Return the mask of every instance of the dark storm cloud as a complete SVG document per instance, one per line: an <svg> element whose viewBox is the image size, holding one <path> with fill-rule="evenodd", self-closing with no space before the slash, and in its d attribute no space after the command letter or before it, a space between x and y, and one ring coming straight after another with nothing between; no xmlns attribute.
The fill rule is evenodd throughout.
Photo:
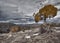
<svg viewBox="0 0 60 43"><path fill-rule="evenodd" d="M31 13L31 16L33 12L37 10L37 8L39 5L40 4L35 2L37 1L37 2L41 0L0 0L0 6L3 8L1 8L3 12L4 12L9 15L7 16L10 17L21 17L25 15L30 15ZM23 14L20 13L23 12ZM42 1L43 1L44 0L42 0Z"/></svg>
<svg viewBox="0 0 60 43"><path fill-rule="evenodd" d="M44 2L45 1L46 4L48 2L48 0L46 1L45 0L0 0L1 11L2 10L3 14L2 14L3 16L7 16L7 18L14 18L14 17L18 17L19 18L19 17L24 17L25 15L32 16L33 13L36 12L42 6L40 5L41 1ZM52 0L51 0L52 1ZM49 1L50 2L50 1Z"/></svg>
<svg viewBox="0 0 60 43"><path fill-rule="evenodd" d="M4 12L2 10L0 5L0 20L2 18L6 18L8 15Z"/></svg>

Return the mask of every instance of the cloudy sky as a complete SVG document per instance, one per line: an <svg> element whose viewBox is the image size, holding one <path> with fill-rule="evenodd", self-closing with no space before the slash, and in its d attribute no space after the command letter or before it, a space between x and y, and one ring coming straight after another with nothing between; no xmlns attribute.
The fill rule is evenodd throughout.
<svg viewBox="0 0 60 43"><path fill-rule="evenodd" d="M4 18L2 17L9 18L18 18L28 16L32 16L34 12L37 12L38 10L39 9L44 5L48 3L54 4L55 3L60 2L60 0L49 0L51 1L47 0L0 0L0 17ZM58 4L58 8L60 8L59 6ZM60 14L59 12L58 15Z"/></svg>

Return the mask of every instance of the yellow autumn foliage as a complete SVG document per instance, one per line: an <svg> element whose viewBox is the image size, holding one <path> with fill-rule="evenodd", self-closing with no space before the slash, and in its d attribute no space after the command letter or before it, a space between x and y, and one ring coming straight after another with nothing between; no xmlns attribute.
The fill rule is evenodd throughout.
<svg viewBox="0 0 60 43"><path fill-rule="evenodd" d="M57 14L57 8L52 5L45 5L43 8L39 9L39 12L35 14L34 19L35 17L35 22L39 22L41 19L41 15L45 16L44 17L44 18L48 18L48 16L53 16L54 18Z"/></svg>
<svg viewBox="0 0 60 43"><path fill-rule="evenodd" d="M39 21L41 18L39 14L38 13L34 14L35 16L34 15L35 22L39 22Z"/></svg>
<svg viewBox="0 0 60 43"><path fill-rule="evenodd" d="M57 8L52 5L47 5L45 6L39 10L40 15L41 14L43 14L47 17L46 18L50 15L54 16L52 17L56 16L57 12Z"/></svg>
<svg viewBox="0 0 60 43"><path fill-rule="evenodd" d="M10 31L12 32L16 32L20 31L20 27L18 26L11 26Z"/></svg>

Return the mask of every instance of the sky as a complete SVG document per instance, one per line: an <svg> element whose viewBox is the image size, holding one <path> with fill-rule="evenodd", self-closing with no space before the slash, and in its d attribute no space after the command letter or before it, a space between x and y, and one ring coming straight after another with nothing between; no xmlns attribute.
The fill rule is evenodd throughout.
<svg viewBox="0 0 60 43"><path fill-rule="evenodd" d="M0 17L3 18L23 18L27 16L33 16L34 11L35 12L38 12L39 9L46 4L50 4L48 3L53 4L59 2L60 2L60 0L0 0ZM60 8L59 4L57 7ZM60 13L58 13L58 15L59 17L60 15L59 16Z"/></svg>

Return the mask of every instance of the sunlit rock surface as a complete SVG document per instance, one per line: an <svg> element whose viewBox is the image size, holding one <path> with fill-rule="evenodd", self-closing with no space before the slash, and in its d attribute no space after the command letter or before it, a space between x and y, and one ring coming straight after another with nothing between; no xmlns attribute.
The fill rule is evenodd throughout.
<svg viewBox="0 0 60 43"><path fill-rule="evenodd" d="M60 25L57 27L53 25L52 25L52 27L49 28L52 30L52 32L45 32L43 34L41 34L41 28L40 25L26 25L25 27L23 26L24 28L21 31L18 31L18 32L9 32L9 33L3 33L3 34L0 33L0 43L60 43L59 39L60 40L60 34L59 33L60 33L60 27L59 27ZM44 29L47 29L49 26L45 27L43 25ZM24 28L27 28L23 31ZM27 26L27 27L26 27Z"/></svg>

